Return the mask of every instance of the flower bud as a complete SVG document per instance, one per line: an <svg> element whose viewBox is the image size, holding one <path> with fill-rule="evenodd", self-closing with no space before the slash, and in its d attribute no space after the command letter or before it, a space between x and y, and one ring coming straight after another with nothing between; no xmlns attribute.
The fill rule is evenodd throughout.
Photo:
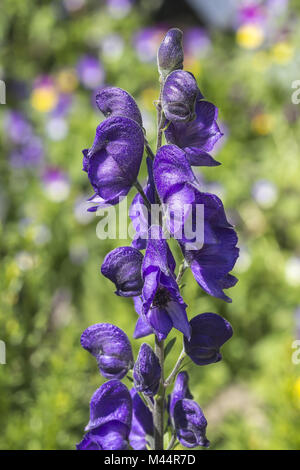
<svg viewBox="0 0 300 470"><path fill-rule="evenodd" d="M117 289L115 293L120 296L125 297L137 296L141 294L143 283L141 275L141 269L143 258L143 256L140 251L132 247L120 247L113 250L109 253L106 256L101 267L101 273L115 284Z"/></svg>
<svg viewBox="0 0 300 470"><path fill-rule="evenodd" d="M166 79L162 93L162 108L165 116L169 121L176 122L187 122L193 120L195 117L195 109L196 99L200 97L200 92L198 88L197 83L194 77L191 73L181 70L174 70Z"/></svg>
<svg viewBox="0 0 300 470"><path fill-rule="evenodd" d="M209 442L206 437L206 433L207 421L199 405L191 399L183 399L176 402L174 410L174 421L177 437L181 444L186 447L191 448L199 446L209 447Z"/></svg>
<svg viewBox="0 0 300 470"><path fill-rule="evenodd" d="M133 358L131 345L127 336L123 331L114 325L107 323L101 323L90 326L82 333L81 340L81 346L92 354L96 358L100 372L104 377L110 379L114 378L118 379L122 379L133 366Z"/></svg>
<svg viewBox="0 0 300 470"><path fill-rule="evenodd" d="M183 34L181 30L177 28L171 28L167 33L160 45L157 55L158 70L163 80L174 70L183 69L183 63L184 55L183 51L182 40Z"/></svg>
<svg viewBox="0 0 300 470"><path fill-rule="evenodd" d="M220 348L225 342L231 338L233 331L230 323L220 316L213 313L206 313L195 316L190 322L192 333L190 340L184 339L184 343L185 351L192 360L192 361L198 365L205 365L217 362L221 360L222 356L220 352Z"/></svg>
<svg viewBox="0 0 300 470"><path fill-rule="evenodd" d="M158 390L161 374L161 368L157 357L150 346L145 342L141 347L139 352L138 357L133 370L133 375L135 387L138 392L142 392L147 395L152 396L156 394Z"/></svg>

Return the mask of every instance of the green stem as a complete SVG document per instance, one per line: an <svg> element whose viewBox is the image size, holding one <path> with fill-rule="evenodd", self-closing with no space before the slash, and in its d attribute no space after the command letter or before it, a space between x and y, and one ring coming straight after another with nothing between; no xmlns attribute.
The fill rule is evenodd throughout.
<svg viewBox="0 0 300 470"><path fill-rule="evenodd" d="M171 373L168 377L164 383L164 387L166 388L172 383L176 376L186 356L184 349L183 349L180 354L176 363Z"/></svg>
<svg viewBox="0 0 300 470"><path fill-rule="evenodd" d="M159 390L154 401L154 410L153 414L154 428L154 450L163 450L164 436L164 416L165 398L164 375L164 341L159 341L155 335L155 352L157 357L158 357L161 368L161 377Z"/></svg>

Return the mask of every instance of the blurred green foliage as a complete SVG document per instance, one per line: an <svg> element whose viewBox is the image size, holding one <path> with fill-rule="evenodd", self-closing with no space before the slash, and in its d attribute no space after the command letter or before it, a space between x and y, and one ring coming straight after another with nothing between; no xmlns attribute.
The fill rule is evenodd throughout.
<svg viewBox="0 0 300 470"><path fill-rule="evenodd" d="M0 449L72 449L81 439L88 417L90 396L102 382L94 360L80 346L80 333L91 324L103 321L115 323L132 338L136 317L131 300L114 297L112 284L100 275L100 265L106 253L113 248L131 242L122 240L101 241L96 236L97 216L85 219L76 215L77 201L88 197L91 191L85 174L81 172L81 150L91 145L96 126L102 118L92 105L92 92L79 84L72 92L72 108L67 116L68 134L61 140L50 139L45 129L50 116L33 107L32 88L36 77L47 74L56 79L63 69L74 69L81 54L92 54L102 62L106 73L105 82L126 89L136 97L145 117L145 127L156 120L153 102L157 97L158 83L155 63L140 62L133 46L135 32L152 23L151 11L136 6L122 19L111 16L104 2L88 1L77 11L68 11L60 1L2 0L0 23L0 76L7 84L7 106L0 106L1 132L0 183L0 339L6 342L7 365L0 365ZM206 367L188 366L193 394L207 415L208 435L214 449L300 449L300 366L292 363L292 343L296 338L295 311L299 303L300 273L296 263L300 248L299 180L300 176L299 141L300 128L299 107L291 103L291 83L299 78L299 19L295 8L290 28L285 37L256 50L247 50L237 45L234 32L211 31L212 46L206 56L188 61L205 96L218 106L226 140L216 156L223 166L203 169L202 173L207 185L217 182L220 186L225 207L239 234L242 255L235 271L240 283L229 292L234 302L229 305L204 294L188 272L184 278L184 294L190 316L205 312L215 312L227 318L234 327L234 337L223 349L223 362ZM70 194L59 203L49 197L39 168L12 168L9 158L13 146L7 138L4 123L8 109L17 109L25 115L44 144L46 165L59 167L69 176ZM277 196L268 206L253 196L253 184L266 179L276 188ZM124 50L115 60L101 50L101 42L110 33L122 38ZM175 346L167 360L167 370L171 368L181 347L179 334ZM184 17L169 25L189 29ZM150 125L148 132L150 142L154 144L154 132ZM41 227L49 236L39 238ZM134 341L135 355L141 341Z"/></svg>

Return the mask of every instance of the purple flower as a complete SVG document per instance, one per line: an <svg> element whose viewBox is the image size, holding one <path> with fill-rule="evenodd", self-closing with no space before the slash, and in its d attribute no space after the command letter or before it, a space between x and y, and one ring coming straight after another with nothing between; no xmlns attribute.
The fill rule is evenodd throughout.
<svg viewBox="0 0 300 470"><path fill-rule="evenodd" d="M185 31L184 42L184 52L186 56L191 57L203 57L210 47L211 46L211 42L207 33L206 30L200 27L194 27L189 29Z"/></svg>
<svg viewBox="0 0 300 470"><path fill-rule="evenodd" d="M143 199L139 193L137 193L134 198L130 207L129 212L129 216L132 222L132 224L136 232L134 239L132 243L132 246L140 250L146 249L147 240L148 236L148 231L151 224L151 215L148 210ZM147 198L151 204L155 204L155 187L153 177L153 165L151 159L147 158L148 175L149 176L147 184L143 189Z"/></svg>
<svg viewBox="0 0 300 470"><path fill-rule="evenodd" d="M83 85L87 88L92 90L99 86L103 84L105 76L105 72L103 67L99 60L92 56L84 55L79 61L77 65L77 72L79 79Z"/></svg>
<svg viewBox="0 0 300 470"><path fill-rule="evenodd" d="M135 182L137 178L143 156L144 146L144 135L140 126L134 120L124 117L116 116L105 120L97 127L94 143L91 149L83 151L83 170L88 173L88 177L94 189L95 194L91 199L92 203L97 203L98 207L104 206L108 204L114 205L119 203L120 198L125 197L128 193ZM97 206L89 210L97 210Z"/></svg>
<svg viewBox="0 0 300 470"><path fill-rule="evenodd" d="M125 297L132 297L140 295L142 291L143 283L141 272L141 268L143 260L143 255L136 249L132 247L120 247L113 250L109 253L106 256L101 267L101 273L115 284L117 289L115 293L120 296Z"/></svg>
<svg viewBox="0 0 300 470"><path fill-rule="evenodd" d="M163 79L173 71L179 69L183 69L183 60L184 56L183 53L182 40L183 34L181 30L177 28L171 28L167 33L159 47L157 55L158 69L160 74L162 75Z"/></svg>
<svg viewBox="0 0 300 470"><path fill-rule="evenodd" d="M228 274L233 268L239 253L236 234L232 227L227 221L222 202L217 196L207 193L202 193L199 189L199 184L185 156L184 152L175 146L163 146L159 151L156 157L153 168L155 184L161 201L168 206L169 212L175 213L176 231L170 222L170 231L178 240L182 236L180 243L185 258L190 267L197 282L205 291L211 295L230 302L230 298L223 293L223 289L234 286L237 281L235 277ZM197 235L202 246L197 250L198 241L191 240L190 244L194 243L193 249L188 243L189 239L185 235L185 224L190 216L193 230ZM194 215L197 207L204 206L204 229L202 224L203 234L198 233L199 227L194 227L195 219Z"/></svg>
<svg viewBox="0 0 300 470"><path fill-rule="evenodd" d="M27 142L32 136L32 129L30 124L26 118L18 111L12 111L5 115L4 125L5 133L13 143L18 144L23 144Z"/></svg>
<svg viewBox="0 0 300 470"><path fill-rule="evenodd" d="M232 337L233 331L230 323L220 316L213 313L203 313L193 318L190 322L192 333L190 340L184 339L184 344L185 350L189 357L198 365L205 365L217 362L219 362L222 358L220 351L221 346Z"/></svg>
<svg viewBox="0 0 300 470"><path fill-rule="evenodd" d="M131 345L127 336L123 331L114 325L107 323L101 323L90 326L82 333L81 340L81 346L92 354L96 358L100 372L104 377L110 379L114 378L118 379L122 379L133 366L133 358Z"/></svg>
<svg viewBox="0 0 300 470"><path fill-rule="evenodd" d="M186 398L188 399L192 399L193 397L189 390L188 383L189 380L188 373L185 371L178 373L173 389L173 390L169 397L169 407L168 405L170 417L173 424L174 426L174 409L176 404L178 400L181 400Z"/></svg>
<svg viewBox="0 0 300 470"><path fill-rule="evenodd" d="M135 297L133 298L135 309L139 317L136 324L135 329L133 336L136 339L144 337L154 333L153 329L149 324L143 315L143 302L141 297Z"/></svg>
<svg viewBox="0 0 300 470"><path fill-rule="evenodd" d="M159 360L155 354L152 349L147 343L143 343L140 348L137 360L135 363L133 371L134 384L137 391L145 393L145 395L154 396L158 391L160 381L161 373L161 369L160 365Z"/></svg>
<svg viewBox="0 0 300 470"><path fill-rule="evenodd" d="M162 96L162 107L165 117L172 122L187 122L193 120L195 117L195 109L196 99L202 96L198 88L197 83L194 77L191 73L181 70L175 70L167 77L163 87Z"/></svg>
<svg viewBox="0 0 300 470"><path fill-rule="evenodd" d="M157 25L145 28L144 28L139 31L134 35L133 39L133 43L140 61L145 62L150 62L154 61L157 55L157 50L165 32L165 28Z"/></svg>
<svg viewBox="0 0 300 470"><path fill-rule="evenodd" d="M90 420L85 429L87 433L81 442L77 446L77 450L124 450L128 449L128 440L131 426L132 414L132 402L130 394L126 386L118 380L112 380L99 387L91 398L90 407Z"/></svg>
<svg viewBox="0 0 300 470"><path fill-rule="evenodd" d="M132 448L136 450L147 450L147 444L153 444L149 442L149 440L153 441L154 437L154 430L152 413L142 400L139 395L133 387L130 392L132 400L133 409L132 422L131 429L129 437L129 442Z"/></svg>
<svg viewBox="0 0 300 470"><path fill-rule="evenodd" d="M122 116L133 119L135 121L142 127L143 126L141 114L139 109L133 97L129 93L124 90L120 88L114 87L105 87L97 94L96 99L97 106L104 115L106 117Z"/></svg>
<svg viewBox="0 0 300 470"><path fill-rule="evenodd" d="M39 138L33 136L26 144L21 147L16 148L11 152L10 157L10 163L12 167L17 168L25 168L34 169L38 167L43 162L44 154L44 150L42 142Z"/></svg>
<svg viewBox="0 0 300 470"><path fill-rule="evenodd" d="M213 194L205 193L195 190L195 204L204 205L204 243L202 248L198 250L189 250L184 243L181 243L181 248L186 260L190 267L197 282L208 294L231 303L231 298L224 294L223 289L227 289L232 287L236 284L237 280L234 276L228 273L232 270L239 255L239 250L236 246L238 240L235 232L231 225L227 221L223 205L220 199Z"/></svg>
<svg viewBox="0 0 300 470"><path fill-rule="evenodd" d="M190 337L190 329L186 312L186 305L181 297L179 288L176 282L174 273L175 265L175 261L166 241L163 237L161 229L157 226L157 238L151 238L154 228L150 228L151 234L148 239L146 251L142 267L142 276L144 281L144 285L142 293L143 305L143 317L153 329L159 340L165 339L173 327L182 332L185 336Z"/></svg>
<svg viewBox="0 0 300 470"><path fill-rule="evenodd" d="M189 399L183 399L177 401L174 408L174 424L177 436L178 439L183 446L190 448L200 446L209 447L209 442L206 437L206 432L207 422L201 409L197 403Z"/></svg>
<svg viewBox="0 0 300 470"><path fill-rule="evenodd" d="M196 119L187 123L177 122L171 122L165 132L168 143L176 145L185 151L188 160L191 165L200 166L215 166L220 164L219 162L215 161L209 153L213 148L216 143L223 135L217 124L218 110L212 103L198 99L195 107Z"/></svg>

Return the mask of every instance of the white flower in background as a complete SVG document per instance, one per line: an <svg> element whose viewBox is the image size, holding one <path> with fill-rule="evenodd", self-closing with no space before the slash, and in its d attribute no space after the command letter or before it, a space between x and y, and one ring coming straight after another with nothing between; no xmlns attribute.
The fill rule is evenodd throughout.
<svg viewBox="0 0 300 470"><path fill-rule="evenodd" d="M289 258L287 262L286 261L285 272L285 276L287 283L291 285L292 286L296 287L300 285L300 257L292 256L294 257Z"/></svg>
<svg viewBox="0 0 300 470"><path fill-rule="evenodd" d="M278 199L278 191L277 186L273 183L267 180L259 180L255 182L252 188L252 195L254 199L260 207L265 208L270 208L274 206Z"/></svg>
<svg viewBox="0 0 300 470"><path fill-rule="evenodd" d="M64 139L68 134L69 127L67 121L64 119L60 117L56 117L48 120L46 124L46 132L49 138L54 141L59 141Z"/></svg>

